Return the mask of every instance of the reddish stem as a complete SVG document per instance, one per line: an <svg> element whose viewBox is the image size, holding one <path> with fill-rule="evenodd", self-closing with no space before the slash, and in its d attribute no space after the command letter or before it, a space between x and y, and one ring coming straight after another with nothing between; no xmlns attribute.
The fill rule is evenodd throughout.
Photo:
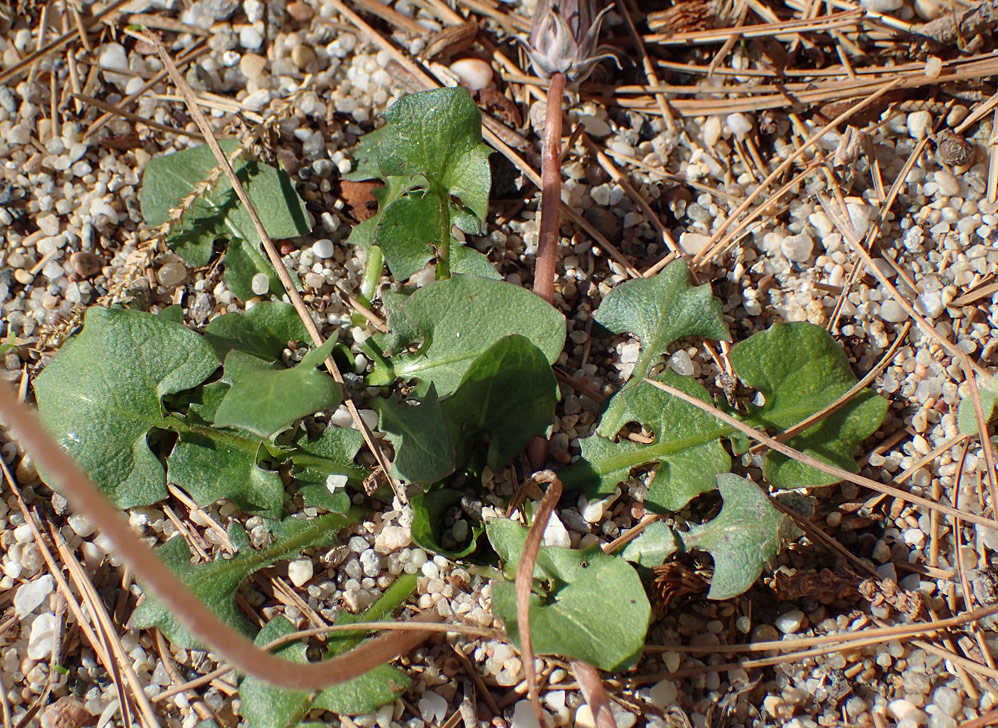
<svg viewBox="0 0 998 728"><path fill-rule="evenodd" d="M544 137L542 151L542 183L541 218L533 291L550 303L553 299L555 274L556 253L560 228L562 105L566 81L565 74L556 73L551 76L548 92Z"/></svg>

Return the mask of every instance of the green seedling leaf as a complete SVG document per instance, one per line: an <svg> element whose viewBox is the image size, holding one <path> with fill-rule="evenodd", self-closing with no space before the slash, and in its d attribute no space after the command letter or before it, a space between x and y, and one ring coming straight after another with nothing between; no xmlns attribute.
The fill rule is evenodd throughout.
<svg viewBox="0 0 998 728"><path fill-rule="evenodd" d="M419 483L434 483L452 473L456 467L455 452L443 411L438 400L435 387L431 384L427 393L419 400L413 399L402 401L395 395L388 399L373 400L373 405L380 415L379 429L393 444L396 450L392 473L407 481Z"/></svg>
<svg viewBox="0 0 998 728"><path fill-rule="evenodd" d="M775 325L736 345L730 353L730 360L737 375L745 384L760 391L766 400L762 407L750 405L745 421L755 426L786 430L833 402L857 382L843 350L824 328L807 323L798 322ZM847 404L789 441L789 445L806 454L850 472L859 472L853 454L857 444L877 430L886 414L887 402L871 391L864 390L851 399ZM767 455L764 473L770 483L780 488L831 485L840 479L796 462L778 453Z"/></svg>
<svg viewBox="0 0 998 728"><path fill-rule="evenodd" d="M453 242L451 231L452 224L471 235L483 232L491 179L488 157L491 150L482 143L480 111L465 90L449 88L410 95L393 104L385 113L386 125L363 139L355 154L357 168L349 177L356 180L382 177L386 185L374 193L379 202L379 214L356 227L349 240L366 248L375 245L382 249L385 261L397 280L405 280L421 269L438 253Z"/></svg>
<svg viewBox="0 0 998 728"><path fill-rule="evenodd" d="M654 278L630 280L615 287L603 301L594 316L596 321L614 333L632 332L640 339L641 351L632 374L632 382L644 378L669 345L679 339L690 336L729 341L730 336L722 317L720 301L712 297L709 285L690 286L688 268L685 260L675 260Z"/></svg>
<svg viewBox="0 0 998 728"><path fill-rule="evenodd" d="M458 463L464 463L474 453L486 447L485 462L493 471L498 471L512 460L534 436L544 434L552 423L558 396L558 385L545 354L523 336L514 334L501 339L480 355L466 371L457 390L441 404L458 452Z"/></svg>
<svg viewBox="0 0 998 728"><path fill-rule="evenodd" d="M715 489L715 475L730 470L730 458L720 442L720 438L730 433L731 429L712 416L656 388L647 382L642 381L621 390L612 398L596 432L581 442L582 460L562 472L562 480L566 487L579 486L594 494L610 493L627 479L632 468L653 463L659 464L645 497L645 506L654 511L678 511L698 494ZM710 401L708 393L694 380L667 370L658 379L704 401ZM651 432L655 439L651 444L642 444L622 437L617 441L612 440L627 423L638 423Z"/></svg>
<svg viewBox="0 0 998 728"><path fill-rule="evenodd" d="M87 311L82 331L62 348L56 358L35 381L35 392L42 424L108 498L120 508L152 504L167 496L165 472L157 456L150 448L146 438L152 429L172 427L163 412L162 397L197 386L218 368L218 360L205 340L181 325L154 315L133 311L92 307Z"/></svg>
<svg viewBox="0 0 998 728"><path fill-rule="evenodd" d="M385 341L387 350L395 351L398 355L377 360L368 382L374 385L387 385L398 379L417 379L434 383L441 399L453 392L472 363L501 338L514 334L528 337L543 353L549 364L553 364L563 348L565 337L565 321L561 313L528 290L505 282L468 276L456 276L448 280L438 281L419 289L393 309L389 315L390 334ZM417 352L403 353L407 348L419 344Z"/></svg>
<svg viewBox="0 0 998 728"><path fill-rule="evenodd" d="M491 151L481 140L481 112L464 88L444 88L409 95L394 103L384 114L387 124L378 143L378 161L380 172L385 177L396 176L412 178L422 176L431 188L439 186L458 199L482 221L486 217L491 176L488 158Z"/></svg>
<svg viewBox="0 0 998 728"><path fill-rule="evenodd" d="M979 432L977 417L972 398L968 396L962 399L959 405L957 421L960 432L966 435L977 436ZM998 379L992 381L990 387L979 386L979 391L985 423L990 422L994 417L996 405L998 401Z"/></svg>
<svg viewBox="0 0 998 728"><path fill-rule="evenodd" d="M248 212L242 206L227 179L220 174L217 184L206 194L200 195L188 208L180 221L174 224L166 238L166 243L190 265L200 267L210 262L213 242L218 238L230 240L230 246L226 261L226 280L241 299L253 296L248 282L257 271L272 274L256 242L258 238ZM160 226L169 220L171 212L197 191L216 169L217 162L208 146L205 145L155 158L148 165L143 176L140 203L143 216L150 227ZM309 231L305 209L287 174L265 165L241 158L232 165L269 235L275 240L302 235ZM238 147L238 141L229 139L220 142L223 152L230 156ZM279 284L271 290L281 292Z"/></svg>
<svg viewBox="0 0 998 728"><path fill-rule="evenodd" d="M318 411L335 407L342 401L342 389L327 373L316 371L332 350L336 340L330 338L320 347L309 352L297 367L286 369L240 351L231 351L225 359L223 381L231 385L215 414L215 425L221 427L233 427L267 439L290 426L294 421Z"/></svg>
<svg viewBox="0 0 998 728"><path fill-rule="evenodd" d="M350 498L344 487L346 481L355 484L362 482L367 473L366 469L355 464L355 458L363 444L363 437L359 431L340 427L328 426L316 437L310 438L306 432L300 433L294 440L295 448L291 455L293 466L293 475L299 486L299 490L308 506L313 506L336 512L344 512L350 507Z"/></svg>
<svg viewBox="0 0 998 728"><path fill-rule="evenodd" d="M467 556L476 550L478 538L484 529L483 525L477 522L470 531L471 537L467 545L457 549L449 549L442 546L445 516L448 510L460 504L463 494L459 491L448 489L438 489L412 498L413 518L411 529L412 540L418 547L455 559Z"/></svg>
<svg viewBox="0 0 998 728"><path fill-rule="evenodd" d="M275 541L271 546L257 551L251 549L243 526L234 522L229 528L229 537L238 550L232 558L226 559L220 557L209 563L191 564L191 551L182 538L174 538L156 549L157 554L171 570L175 572L196 597L208 606L226 623L250 637L255 633L252 625L239 611L235 600L237 587L252 573L281 561L293 558L307 548L330 545L336 542L338 532L356 520L354 515L328 514L315 519L287 518L273 525ZM156 627L175 645L189 650L200 646L181 625L173 613L148 593L132 614L129 623L130 628L141 629Z"/></svg>
<svg viewBox="0 0 998 728"><path fill-rule="evenodd" d="M374 712L379 707L395 699L411 684L410 678L398 669L386 664L378 667L353 680L326 689L318 693L297 692L275 687L253 677L246 677L240 682L241 714L252 728L294 728L310 725L303 722L308 714L316 710L323 710L342 715L355 715ZM416 580L414 575L402 575L369 610L362 615L343 614L335 620L337 625L385 619L415 588ZM261 647L296 630L283 615L271 620L258 634L255 643ZM305 663L307 648L304 642L291 642L275 650L274 654L294 662ZM362 640L362 636L337 637L340 633L333 633L327 658L340 654Z"/></svg>
<svg viewBox="0 0 998 728"><path fill-rule="evenodd" d="M626 546L622 554L623 559L647 568L661 565L670 556L682 545L674 530L659 520L648 525L642 533L633 541Z"/></svg>
<svg viewBox="0 0 998 728"><path fill-rule="evenodd" d="M538 553L535 572L535 588L543 592L545 596L531 595L529 608L534 651L539 654L550 654L581 659L603 670L621 670L632 666L640 656L644 644L651 611L641 580L634 568L621 558L605 554L597 544L584 551L543 546ZM526 539L527 529L510 521L498 519L486 523L486 530L491 543L503 561L508 574L513 578ZM515 590L513 582L495 582L493 586L493 609L503 621L512 642L519 644ZM612 595L612 608L608 608L607 595Z"/></svg>
<svg viewBox="0 0 998 728"><path fill-rule="evenodd" d="M706 523L690 527L688 532L679 534L686 550L697 549L710 553L714 562L714 572L708 594L708 599L721 600L733 598L750 588L759 577L766 563L770 562L797 533L792 520L771 505L765 494L751 480L728 473L717 476L718 486L723 502L722 508L717 517Z"/></svg>
<svg viewBox="0 0 998 728"><path fill-rule="evenodd" d="M452 248L451 255L451 273L501 280L503 278L484 253L467 246L461 246Z"/></svg>
<svg viewBox="0 0 998 728"><path fill-rule="evenodd" d="M262 301L243 313L229 313L212 320L205 329L203 336L221 361L230 351L238 350L269 361L280 361L284 349L292 342L306 342L310 340L306 327L292 305L276 301Z"/></svg>

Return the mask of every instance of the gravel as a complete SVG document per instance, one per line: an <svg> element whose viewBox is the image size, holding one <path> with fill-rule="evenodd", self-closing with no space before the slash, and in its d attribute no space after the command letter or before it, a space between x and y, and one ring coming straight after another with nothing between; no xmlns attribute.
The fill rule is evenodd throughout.
<svg viewBox="0 0 998 728"><path fill-rule="evenodd" d="M0 163L0 316L5 343L0 376L13 383L38 372L89 304L121 302L155 311L176 302L194 326L242 306L212 267L194 270L159 245L143 223L138 198L141 173L152 157L194 143L112 116L97 134L86 134L102 112L63 100L58 130L52 125L48 59L37 72L0 87ZM642 686L610 687L618 725L670 725L672 710L697 727L715 723L722 705L732 704L730 724L835 725L953 726L992 710L998 682L961 680L931 641L897 640L753 670L707 670L734 657L688 653L684 648L821 636L907 620L890 601L774 594L776 569L801 581L824 569L841 576L854 567L803 539L779 558L760 585L739 600L717 603L695 598L660 610L648 641L667 650L646 656L635 675L671 674ZM316 223L312 235L286 242L284 261L300 278L318 324L354 350L358 375L368 363L357 349L370 333L355 325L337 290L356 295L364 268L364 254L346 243L352 214L337 193L340 176L351 169L349 151L385 108L405 91L387 55L350 30L327 4L217 1L160 13L208 32L206 51L186 74L198 92L239 102L241 117L213 110L215 121L235 134L286 100L288 113L273 125L270 152L291 175ZM887 186L919 139L931 138L935 153L915 165L872 253L879 268L938 330L987 369L994 370L998 337L995 294L960 303L998 267L998 203L988 199L990 116L963 133L955 130L975 104L958 100L945 109L899 107L867 131ZM679 119L671 131L658 115L604 106L584 97L567 114L608 151L687 255L703 251L725 216L759 181L745 161L756 147L771 170L795 148L794 126L782 111ZM114 683L78 632L13 495L0 498L0 601L15 619L0 635L0 672L15 726L44 692L65 714L120 721ZM806 321L827 326L852 273L852 251L817 196L830 193L816 174L785 197L786 210L762 218L709 273L736 342L776 321ZM864 475L897 479L913 492L980 513L990 506L985 462L975 441L964 460L954 412L967 390L960 364L913 326L873 386L893 403L887 420L868 447ZM821 495L814 521L890 585L943 615L964 607L956 548L981 604L995 594L990 564L998 542L995 529L937 524L919 509L843 486ZM415 605L469 624L500 629L491 612L491 586L480 574L412 545L409 512L357 498L374 510L339 547L303 554L285 567L304 605L324 620L369 606L399 574L418 574ZM493 725L533 726L536 719L522 691L523 669L518 654L501 640L452 638L417 649L402 663L415 680L404 701L353 721L359 726L420 728L455 714L466 671L447 642L459 644L504 710ZM585 235L562 247L555 303L565 312L570 336L558 366L606 395L632 370L641 346L637 340L593 338L591 312L626 273ZM59 530L119 619L121 640L150 696L172 683L152 636L123 626L139 588L123 585L118 562L84 516L63 512L8 434L0 434L0 453L17 478L25 501ZM566 153L564 199L644 269L667 253L662 238L621 186L577 145ZM857 373L869 372L899 334L909 315L872 275L860 274L840 300L838 334ZM566 498L545 534L545 544L575 547L613 539L638 522L644 477L637 474L617 495L600 501ZM130 39L93 36L92 52L73 46L89 92L115 105L160 69L158 61ZM469 241L489 254L509 282L528 283L537 238L536 199L513 214L491 214L489 235ZM876 222L880 201L867 156L861 153L835 170L845 182L846 230L861 241ZM598 421L599 402L565 388L552 436L552 457L568 463ZM557 725L592 725L592 715L560 661L543 661L545 708ZM156 703L165 726L193 726L199 700L235 725L240 701L223 683ZM209 523L241 518L255 547L270 539L260 519L246 518L225 502L192 514L171 498L170 509L214 557L223 551ZM724 372L702 346L680 341L669 353L669 367L721 388ZM161 83L130 107L139 116L170 126L193 128ZM161 507L132 510L132 524L152 545L177 535L179 527ZM37 24L20 21L0 39L3 69L38 47ZM497 81L499 68L469 54L446 61L450 69L476 86ZM247 584L243 596L250 607L307 626L308 616ZM502 508L517 484L512 473L487 473L486 513ZM171 649L171 659L192 677L217 667L210 653ZM843 130L832 132L818 145L828 157L848 152ZM432 31L440 25L417 5L400 1L395 7ZM980 660L980 646L964 632L952 633L959 654ZM71 88L64 54L58 54L54 89ZM172 33L173 52L192 49L196 35ZM471 523L462 516L450 526L455 543L467 538ZM396 37L401 47L419 53L427 39ZM731 69L748 62L747 46L732 48ZM333 425L354 426L342 408L327 418ZM911 4L893 0L876 8L912 12ZM68 673L48 670L53 649ZM253 279L252 291L265 297L270 282ZM984 647L996 651L994 631L984 630ZM800 122L812 133L819 123L806 114ZM373 427L378 415L365 407L360 414ZM524 117L536 127L536 110L524 107ZM924 71L932 79L937 63L930 57Z"/></svg>

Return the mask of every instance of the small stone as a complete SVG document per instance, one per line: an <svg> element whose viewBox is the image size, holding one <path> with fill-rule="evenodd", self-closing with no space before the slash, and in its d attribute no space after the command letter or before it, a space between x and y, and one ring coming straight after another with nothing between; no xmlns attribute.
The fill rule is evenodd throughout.
<svg viewBox="0 0 998 728"><path fill-rule="evenodd" d="M679 244L683 251L689 255L695 255L701 251L707 244L710 240L710 236L704 234L687 232L684 232L680 235Z"/></svg>
<svg viewBox="0 0 998 728"><path fill-rule="evenodd" d="M452 63L449 68L467 88L474 91L481 90L487 87L492 83L493 71L489 63L477 58L463 58Z"/></svg>
<svg viewBox="0 0 998 728"><path fill-rule="evenodd" d="M248 79L256 81L262 77L267 67L267 60L263 56L253 53L245 53L240 60L240 70Z"/></svg>
<svg viewBox="0 0 998 728"><path fill-rule="evenodd" d="M301 23L305 23L311 20L314 16L314 11L308 3L297 1L290 3L287 7L287 12L294 20Z"/></svg>
<svg viewBox="0 0 998 728"><path fill-rule="evenodd" d="M777 617L774 623L777 628L785 634L792 634L798 631L803 623L804 613L799 610L791 610Z"/></svg>
<svg viewBox="0 0 998 728"><path fill-rule="evenodd" d="M912 138L919 139L923 138L926 134L931 125L931 116L928 111L921 110L910 113L907 117L906 126L909 134Z"/></svg>
<svg viewBox="0 0 998 728"><path fill-rule="evenodd" d="M374 549L368 549L361 553L359 558L362 569L365 576L374 577L380 573L382 562L380 555Z"/></svg>
<svg viewBox="0 0 998 728"><path fill-rule="evenodd" d="M752 130L752 123L749 117L740 113L732 113L727 116L725 120L726 124L729 129L737 138L742 139Z"/></svg>
<svg viewBox="0 0 998 728"><path fill-rule="evenodd" d="M939 709L944 714L948 716L955 716L962 707L962 701L956 691L948 687L938 687L933 694L933 702Z"/></svg>
<svg viewBox="0 0 998 728"><path fill-rule="evenodd" d="M703 126L701 131L705 147L712 148L717 144L721 137L722 131L722 123L720 117L716 116L709 116Z"/></svg>
<svg viewBox="0 0 998 728"><path fill-rule="evenodd" d="M937 56L930 56L925 63L924 72L927 78L934 79L939 77L941 73L943 65L942 59Z"/></svg>
<svg viewBox="0 0 998 728"><path fill-rule="evenodd" d="M299 44L293 48L290 55L293 63L300 69L305 69L317 57L314 51L310 46L303 44Z"/></svg>
<svg viewBox="0 0 998 728"><path fill-rule="evenodd" d="M296 587L301 587L311 579L313 575L313 565L311 559L297 559L292 561L288 565L288 577Z"/></svg>
<svg viewBox="0 0 998 728"><path fill-rule="evenodd" d="M679 349L670 357L669 366L678 374L682 376L693 376L695 372L693 364L689 354L683 349Z"/></svg>
<svg viewBox="0 0 998 728"><path fill-rule="evenodd" d="M515 704L510 724L510 728L540 728L540 724L534 709L529 700L524 699ZM542 709L547 726L551 724L550 720L551 716L547 712ZM580 725L577 720L575 725Z"/></svg>
<svg viewBox="0 0 998 728"><path fill-rule="evenodd" d="M84 516L80 514L73 514L68 517L67 521L69 525L76 534L82 538L86 538L93 534L95 529L91 522Z"/></svg>
<svg viewBox="0 0 998 728"><path fill-rule="evenodd" d="M52 575L46 574L19 587L14 596L13 603L16 615L19 619L30 614L42 604L54 588L54 581Z"/></svg>
<svg viewBox="0 0 998 728"><path fill-rule="evenodd" d="M660 709L665 709L672 705L676 702L678 695L678 691L674 682L670 680L662 680L651 687L649 691L649 699L654 706Z"/></svg>
<svg viewBox="0 0 998 728"><path fill-rule="evenodd" d="M566 548L571 548L571 538L566 528L556 513L552 512L550 519L546 527L542 541L543 545Z"/></svg>
<svg viewBox="0 0 998 728"><path fill-rule="evenodd" d="M98 274L102 271L103 261L100 257L91 252L83 251L77 251L70 256L70 265L75 272L82 278L89 278Z"/></svg>
<svg viewBox="0 0 998 728"><path fill-rule="evenodd" d="M56 634L57 626L56 617L52 614L45 613L40 615L33 621L28 639L27 654L30 659L41 660L46 658L51 654L53 647L53 640Z"/></svg>
<svg viewBox="0 0 998 728"><path fill-rule="evenodd" d="M332 257L335 250L332 241L328 239L320 239L315 241L311 247L311 251L317 258L324 259L328 259Z"/></svg>
<svg viewBox="0 0 998 728"><path fill-rule="evenodd" d="M126 84L131 76L118 73L109 73L113 70L122 70L126 71L130 69L126 50L120 43L105 43L98 49L98 65L105 70L103 74L106 80L112 83L122 85Z"/></svg>
<svg viewBox="0 0 998 728"><path fill-rule="evenodd" d="M882 303L880 307L880 316L886 321L893 323L899 323L904 321L908 318L907 314L897 302L892 299Z"/></svg>
<svg viewBox="0 0 998 728"><path fill-rule="evenodd" d="M813 248L813 241L807 233L802 233L798 235L787 236L781 243L781 252L786 256L788 260L795 262L805 262L810 258Z"/></svg>
<svg viewBox="0 0 998 728"><path fill-rule="evenodd" d="M266 273L260 272L251 277L251 290L256 295L264 295L269 291L270 281Z"/></svg>
<svg viewBox="0 0 998 728"><path fill-rule="evenodd" d="M239 42L242 47L251 50L257 50L263 45L263 35L261 30L255 24L243 27L239 34Z"/></svg>
<svg viewBox="0 0 998 728"><path fill-rule="evenodd" d="M411 542L411 537L408 530L399 526L385 526L375 538L375 547L383 553L394 551L408 546Z"/></svg>
<svg viewBox="0 0 998 728"><path fill-rule="evenodd" d="M887 707L887 714L897 720L912 719L916 719L922 712L911 702L904 699L899 699L890 702Z"/></svg>
<svg viewBox="0 0 998 728"><path fill-rule="evenodd" d="M579 122L587 133L592 137L597 138L605 138L611 134L612 130L607 121L596 115L587 114L579 117Z"/></svg>
<svg viewBox="0 0 998 728"><path fill-rule="evenodd" d="M423 693L417 704L421 715L424 721L432 724L444 721L447 715L448 709L448 701L436 692L428 690Z"/></svg>
<svg viewBox="0 0 998 728"><path fill-rule="evenodd" d="M45 708L41 716L40 721L42 728L81 728L94 725L97 721L97 717L90 713L81 702L72 696L64 696Z"/></svg>
<svg viewBox="0 0 998 728"><path fill-rule="evenodd" d="M170 262L161 267L157 273L157 279L162 287L171 288L181 284L187 279L187 272L186 268L182 263L176 262Z"/></svg>

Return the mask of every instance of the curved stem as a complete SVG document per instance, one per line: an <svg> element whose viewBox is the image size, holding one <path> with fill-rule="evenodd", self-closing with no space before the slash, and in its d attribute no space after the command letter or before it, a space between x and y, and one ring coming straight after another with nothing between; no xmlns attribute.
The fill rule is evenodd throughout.
<svg viewBox="0 0 998 728"><path fill-rule="evenodd" d="M556 73L551 76L548 94L542 155L542 197L540 230L536 260L533 291L549 302L553 301L556 255L560 224L561 159L562 107L566 77L561 73Z"/></svg>

